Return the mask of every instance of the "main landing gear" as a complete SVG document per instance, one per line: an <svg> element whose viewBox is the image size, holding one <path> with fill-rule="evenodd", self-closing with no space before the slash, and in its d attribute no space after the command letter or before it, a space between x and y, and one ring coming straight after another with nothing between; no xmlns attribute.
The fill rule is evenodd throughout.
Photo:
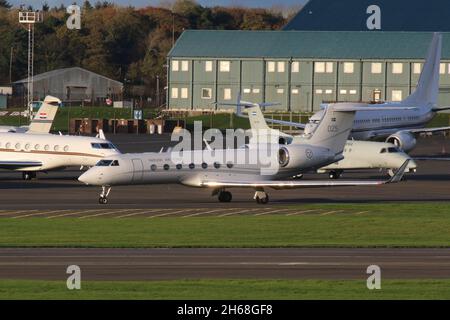
<svg viewBox="0 0 450 320"><path fill-rule="evenodd" d="M111 187L103 186L102 187L102 191L99 198L99 203L102 204L106 204L108 203L108 199L107 198L111 190Z"/></svg>
<svg viewBox="0 0 450 320"><path fill-rule="evenodd" d="M36 172L22 172L22 179L25 180L31 180L36 178Z"/></svg>
<svg viewBox="0 0 450 320"><path fill-rule="evenodd" d="M267 204L269 201L269 197L267 193L263 191L256 191L254 197L254 198L258 204Z"/></svg>
<svg viewBox="0 0 450 320"><path fill-rule="evenodd" d="M329 172L329 178L332 179L339 179L341 176L343 171L341 170L333 170Z"/></svg>
<svg viewBox="0 0 450 320"><path fill-rule="evenodd" d="M227 191L220 191L218 194L218 200L221 202L230 202L232 200L232 196L231 192Z"/></svg>

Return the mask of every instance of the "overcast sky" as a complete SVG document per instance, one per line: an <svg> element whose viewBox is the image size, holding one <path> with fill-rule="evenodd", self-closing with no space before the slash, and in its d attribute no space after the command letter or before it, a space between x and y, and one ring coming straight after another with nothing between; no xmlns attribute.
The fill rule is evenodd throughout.
<svg viewBox="0 0 450 320"><path fill-rule="evenodd" d="M236 5L250 7L271 7L274 5L280 5L289 6L294 5L303 4L308 0L198 0L199 3L203 5L210 6L220 5L223 6ZM33 5L34 8L40 8L45 1L52 7L56 5L63 3L67 5L74 3L82 4L85 0L7 0L11 3L16 6L23 4L28 5ZM152 5L154 6L160 4L162 0L110 0L108 1L123 5L144 6ZM90 0L93 5L98 0Z"/></svg>

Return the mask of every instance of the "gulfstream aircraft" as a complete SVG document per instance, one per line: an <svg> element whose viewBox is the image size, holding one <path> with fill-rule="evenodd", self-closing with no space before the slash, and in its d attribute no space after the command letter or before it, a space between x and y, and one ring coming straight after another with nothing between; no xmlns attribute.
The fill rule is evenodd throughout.
<svg viewBox="0 0 450 320"><path fill-rule="evenodd" d="M344 159L321 168L316 171L319 173L324 173L328 172L330 179L338 179L344 170L376 169L386 169L389 175L393 176L395 172L406 160L410 160L405 172L412 172L416 171L416 164L410 157L410 156L391 143L367 141L348 140L345 145L343 153ZM269 132L273 134L279 132L279 143L286 144L304 143L304 137L300 135L294 136L287 134L275 129L271 129L267 124L259 104L249 102L239 101L237 103L239 111L241 107L246 107L250 124L252 134L260 135Z"/></svg>
<svg viewBox="0 0 450 320"><path fill-rule="evenodd" d="M415 147L416 143L415 135L420 133L444 131L450 130L450 127L430 128L424 128L427 123L433 119L437 112L449 110L450 107L437 108L437 104L439 89L440 66L442 42L442 35L439 33L435 33L428 51L427 57L417 85L415 90L411 95L401 102L387 102L379 104L365 104L369 107L377 108L377 112L369 112L364 109L356 113L350 137L356 140L383 140L394 144L406 152L410 151ZM323 105L321 110L314 114L309 120L309 124L304 124L293 122L269 119L266 119L268 122L291 126L303 129L305 134L310 134L321 120L327 106ZM415 107L412 109L394 110L390 110L389 107Z"/></svg>
<svg viewBox="0 0 450 320"><path fill-rule="evenodd" d="M58 107L59 99L52 97L47 97L28 129L25 133L13 132L8 132L0 133L0 168L23 172L22 173L23 180L29 180L36 177L37 172L63 168L70 166L93 166L103 157L112 155L116 155L120 153L117 149L111 142L107 141L102 131L100 133L98 138L78 136L48 134Z"/></svg>
<svg viewBox="0 0 450 320"><path fill-rule="evenodd" d="M233 196L227 189L234 187L243 187L255 189L254 199L259 203L265 204L270 200L264 188L284 189L289 188L347 186L371 186L400 181L408 164L408 159L404 164L389 181L366 181L362 180L350 181L302 181L290 179L295 175L318 168L343 159L342 153L351 128L355 113L360 107L354 104L329 105L314 133L304 140L302 144L281 145L277 143L259 144L250 144L238 149L223 149L187 150L177 153L173 151L160 153L123 154L104 158L79 177L79 181L89 185L103 186L99 199L100 203L107 204L111 186L118 185L143 184L158 184L177 183L192 187L205 187L213 190L212 194L217 195L220 202L230 202ZM271 163L266 163L264 158L254 162L248 160L259 154L265 154L268 148L275 150L275 157L270 157ZM263 170L269 164L272 170L269 175Z"/></svg>
<svg viewBox="0 0 450 320"><path fill-rule="evenodd" d="M0 126L0 133L8 132L25 133L25 132L32 133L49 133L54 119L58 109L58 107L61 102L58 98L50 96L46 96L41 106L34 117L29 126L19 126L21 127L13 126Z"/></svg>

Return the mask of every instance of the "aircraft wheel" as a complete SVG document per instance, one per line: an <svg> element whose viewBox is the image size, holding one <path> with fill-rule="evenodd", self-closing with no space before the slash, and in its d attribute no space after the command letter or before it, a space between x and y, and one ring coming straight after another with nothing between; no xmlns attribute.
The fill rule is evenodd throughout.
<svg viewBox="0 0 450 320"><path fill-rule="evenodd" d="M99 203L102 204L107 204L108 203L108 199L104 197L100 197L99 199Z"/></svg>
<svg viewBox="0 0 450 320"><path fill-rule="evenodd" d="M395 174L395 170L393 169L388 169L387 172L390 177L393 177Z"/></svg>
<svg viewBox="0 0 450 320"><path fill-rule="evenodd" d="M232 200L232 196L231 192L226 191L222 191L221 193L220 191L218 198L220 202L230 202Z"/></svg>
<svg viewBox="0 0 450 320"><path fill-rule="evenodd" d="M341 175L341 172L339 171L330 171L329 174L329 178L332 179L339 179Z"/></svg>
<svg viewBox="0 0 450 320"><path fill-rule="evenodd" d="M31 172L23 172L22 175L23 180L31 180L36 177L36 174Z"/></svg>
<svg viewBox="0 0 450 320"><path fill-rule="evenodd" d="M258 196L257 195L255 199L258 204L267 204L269 201L269 195L268 197L267 193L265 197L261 197L261 198Z"/></svg>

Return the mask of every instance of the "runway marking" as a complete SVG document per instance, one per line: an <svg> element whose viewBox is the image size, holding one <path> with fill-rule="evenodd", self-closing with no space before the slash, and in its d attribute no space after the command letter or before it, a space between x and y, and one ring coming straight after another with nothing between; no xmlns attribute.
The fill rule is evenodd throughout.
<svg viewBox="0 0 450 320"><path fill-rule="evenodd" d="M72 211L69 213L58 215L46 217L46 219L51 219L56 218L63 217L80 214L84 213L100 211L101 210L106 210L104 209L91 209L87 210L78 210Z"/></svg>
<svg viewBox="0 0 450 320"><path fill-rule="evenodd" d="M127 214L121 215L113 218L125 218L134 216L139 215L144 215L148 213L155 212L153 211L157 211L160 209L131 209L134 210L138 210L138 212L135 212Z"/></svg>
<svg viewBox="0 0 450 320"><path fill-rule="evenodd" d="M37 210L24 210L13 213L15 215L21 213L26 213L24 212L28 213L28 214L21 216L22 215L16 216L14 216L10 218L15 219L23 217L30 216L30 214L35 214L36 211L40 211L36 209ZM40 214L44 214L42 213L37 213ZM30 213L31 212L33 213Z"/></svg>
<svg viewBox="0 0 450 320"><path fill-rule="evenodd" d="M254 215L254 216L258 216L265 215L277 212L283 212L281 211L291 210L289 209L274 209L276 210L272 210L264 212L259 213Z"/></svg>
<svg viewBox="0 0 450 320"><path fill-rule="evenodd" d="M310 212L318 211L321 209L309 209L311 210L298 211L291 213L286 214L286 216L290 216L297 215Z"/></svg>
<svg viewBox="0 0 450 320"><path fill-rule="evenodd" d="M233 212L220 215L217 217L224 217L233 215L238 214L245 213L243 212L247 213L258 210L260 209L258 208L254 209L245 209L237 212ZM233 209L237 209L239 208L235 208Z"/></svg>
<svg viewBox="0 0 450 320"><path fill-rule="evenodd" d="M358 212L354 213L357 215L358 215L370 212L371 211L360 211Z"/></svg>
<svg viewBox="0 0 450 320"><path fill-rule="evenodd" d="M200 211L200 212L187 215L181 217L183 218L192 217L196 216L201 215L212 213L220 211L226 211L230 209L226 209L220 208L222 209L216 209L204 212L205 211Z"/></svg>
<svg viewBox="0 0 450 320"><path fill-rule="evenodd" d="M29 217L41 215L57 213L70 211L68 210L70 209L65 209L63 210L59 210L47 211L35 213L32 213L24 215L12 217L14 219ZM34 211L39 211L37 210L36 210Z"/></svg>
<svg viewBox="0 0 450 320"><path fill-rule="evenodd" d="M153 215L147 218L149 219L157 217L161 217L169 215L176 214L182 212L184 212L188 210L196 210L194 209L182 209L184 210L180 210L173 212L163 213L161 214ZM162 211L172 210L174 209L158 209L157 212Z"/></svg>
<svg viewBox="0 0 450 320"><path fill-rule="evenodd" d="M114 210L110 210L107 212L102 212L97 214L91 215L85 215L81 217L78 218L80 219L84 219L89 218L102 216L107 215L115 214L125 212L127 212L135 209L121 209L123 210L118 210L112 211ZM109 210L107 209L102 209L105 210Z"/></svg>
<svg viewBox="0 0 450 320"><path fill-rule="evenodd" d="M1 211L0 215L13 215L26 212L29 212L30 210L2 210L2 213Z"/></svg>
<svg viewBox="0 0 450 320"><path fill-rule="evenodd" d="M331 211L320 214L322 216L329 215L331 214L343 212L345 210L335 210Z"/></svg>

